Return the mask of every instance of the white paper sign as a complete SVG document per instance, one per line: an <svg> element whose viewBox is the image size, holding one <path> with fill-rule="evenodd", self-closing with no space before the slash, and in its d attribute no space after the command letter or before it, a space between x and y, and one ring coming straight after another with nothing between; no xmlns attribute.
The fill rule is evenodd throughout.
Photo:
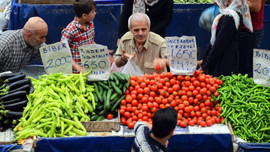
<svg viewBox="0 0 270 152"><path fill-rule="evenodd" d="M165 37L167 49L168 58L170 69L170 71L173 73L171 74L184 75L192 75L196 69L197 67L197 52L196 41L195 36L183 36L181 37Z"/></svg>
<svg viewBox="0 0 270 152"><path fill-rule="evenodd" d="M265 86L270 86L270 51L268 50L254 49L253 52L254 52L253 59L253 74L254 82L257 84L261 84Z"/></svg>
<svg viewBox="0 0 270 152"><path fill-rule="evenodd" d="M85 73L90 71L91 70L93 71L88 75L88 79L89 81L108 80L108 79L110 75L110 61L109 54L107 46L105 46L98 44L91 44L87 45L84 45L78 48L80 52L81 62Z"/></svg>
<svg viewBox="0 0 270 152"><path fill-rule="evenodd" d="M43 46L39 49L41 54L42 61L44 66L44 68L47 74L52 73L57 73L61 72L65 75L71 74L72 72L72 57L69 46L66 40L65 41Z"/></svg>

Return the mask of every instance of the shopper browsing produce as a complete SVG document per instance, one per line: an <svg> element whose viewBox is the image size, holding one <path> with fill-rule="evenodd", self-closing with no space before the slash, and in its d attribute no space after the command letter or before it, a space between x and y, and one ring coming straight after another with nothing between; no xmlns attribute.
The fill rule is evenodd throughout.
<svg viewBox="0 0 270 152"><path fill-rule="evenodd" d="M154 72L160 73L166 71L166 65L168 65L166 46L165 39L158 35L150 31L150 21L149 17L145 14L141 13L136 13L131 15L128 22L130 32L128 32L121 38L120 43L116 52L114 55L115 62L117 67L124 66L127 62L131 55L133 56L135 62L144 73L152 74Z"/></svg>
<svg viewBox="0 0 270 152"><path fill-rule="evenodd" d="M83 66L81 65L81 61L80 54L78 48L83 45L92 44L94 43L95 29L93 21L95 17L96 13L95 11L96 7L96 3L92 0L76 0L73 4L73 9L76 16L74 20L70 23L67 26L62 32L62 36L61 41L67 39L68 42L70 47L73 60L72 65L73 69L72 73L78 73L83 72Z"/></svg>
<svg viewBox="0 0 270 152"><path fill-rule="evenodd" d="M216 4L218 5L220 10L220 14L215 18L212 27L210 44L206 52L202 65L202 70L205 72L210 74L214 76L226 75L230 75L233 73L239 73L239 58L241 54L239 54L238 45L238 41L240 32L239 28L242 23L248 28L252 31L252 27L251 23L250 14L248 8L248 4L246 0L242 1L243 0L231 0L233 1L225 0L216 0Z"/></svg>
<svg viewBox="0 0 270 152"><path fill-rule="evenodd" d="M46 38L48 31L48 27L45 21L39 17L31 17L26 23L23 28L24 29L15 30L11 30L1 33L0 38L0 72L9 71L14 72L18 72L21 68L23 66L28 64L34 59L41 61L40 53L38 48L45 42L46 42Z"/></svg>
<svg viewBox="0 0 270 152"><path fill-rule="evenodd" d="M177 121L177 113L175 109L171 107L167 107L169 108L160 109L155 112L153 118L153 125L150 124L146 122L137 122L134 129L136 136L134 140L134 143L132 147L132 152L140 152L138 151L147 152L166 151L166 148L168 144L168 140L170 139L173 134Z"/></svg>

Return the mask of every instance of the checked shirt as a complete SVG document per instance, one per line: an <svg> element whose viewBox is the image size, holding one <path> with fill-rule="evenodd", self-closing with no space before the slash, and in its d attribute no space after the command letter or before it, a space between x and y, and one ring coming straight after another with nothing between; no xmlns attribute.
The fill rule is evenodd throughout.
<svg viewBox="0 0 270 152"><path fill-rule="evenodd" d="M32 47L27 47L27 46L23 38L22 30L21 29L19 30L9 30L4 32L0 34L0 72L10 71L13 72L19 72L19 71L23 66L28 64L34 59L41 61L41 59L39 49L36 49Z"/></svg>
<svg viewBox="0 0 270 152"><path fill-rule="evenodd" d="M62 35L61 40L62 41L65 39L67 39L71 51L72 57L76 64L82 65L81 62L80 54L78 48L79 47L83 45L91 44L94 43L95 30L94 23L92 22L90 23L89 21L86 25L86 30L84 30L84 29L80 23L75 19L62 31ZM74 73L78 73L78 71L77 70L73 68L72 72Z"/></svg>

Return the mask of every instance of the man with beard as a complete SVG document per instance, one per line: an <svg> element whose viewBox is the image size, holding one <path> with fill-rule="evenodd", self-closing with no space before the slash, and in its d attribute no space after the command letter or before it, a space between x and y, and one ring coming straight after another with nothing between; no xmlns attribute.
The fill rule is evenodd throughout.
<svg viewBox="0 0 270 152"><path fill-rule="evenodd" d="M45 21L39 17L31 17L26 23L23 28L24 29L14 30L9 30L4 32L0 34L0 72L9 71L14 72L18 72L22 66L29 64L33 59L41 60L39 49L40 45L45 45L46 39L46 37L48 33L48 27Z"/></svg>
<svg viewBox="0 0 270 152"><path fill-rule="evenodd" d="M119 67L124 66L132 55L132 59L141 70L145 73L151 74L155 72L159 73L167 71L166 66L168 66L167 52L166 47L165 39L159 35L150 31L150 19L146 14L142 13L135 13L129 17L128 22L129 32L122 36L117 50L114 56L116 66Z"/></svg>

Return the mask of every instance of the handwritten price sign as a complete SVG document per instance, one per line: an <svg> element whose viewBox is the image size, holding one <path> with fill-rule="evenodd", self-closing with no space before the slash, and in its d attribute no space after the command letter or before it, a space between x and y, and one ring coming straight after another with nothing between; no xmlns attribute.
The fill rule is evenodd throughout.
<svg viewBox="0 0 270 152"><path fill-rule="evenodd" d="M44 66L44 68L47 74L52 73L57 73L61 72L66 75L71 74L72 72L72 58L69 46L68 45L67 41L62 41L64 42L60 42L44 46L39 49L41 54L42 61Z"/></svg>
<svg viewBox="0 0 270 152"><path fill-rule="evenodd" d="M99 44L88 44L90 45L85 45L78 48L80 52L81 59L84 71L85 72L89 72L91 69L92 71L88 76L88 80L93 81L104 80L108 80L110 73L110 64L109 53L107 47Z"/></svg>
<svg viewBox="0 0 270 152"><path fill-rule="evenodd" d="M165 38L166 42L168 58L171 72L173 73L171 74L186 75L192 75L196 69L197 65L197 53L196 40L194 36L183 36L181 37L167 37Z"/></svg>
<svg viewBox="0 0 270 152"><path fill-rule="evenodd" d="M261 84L265 86L270 86L270 51L268 50L266 50L254 49L253 62L253 74L254 82L258 84Z"/></svg>

